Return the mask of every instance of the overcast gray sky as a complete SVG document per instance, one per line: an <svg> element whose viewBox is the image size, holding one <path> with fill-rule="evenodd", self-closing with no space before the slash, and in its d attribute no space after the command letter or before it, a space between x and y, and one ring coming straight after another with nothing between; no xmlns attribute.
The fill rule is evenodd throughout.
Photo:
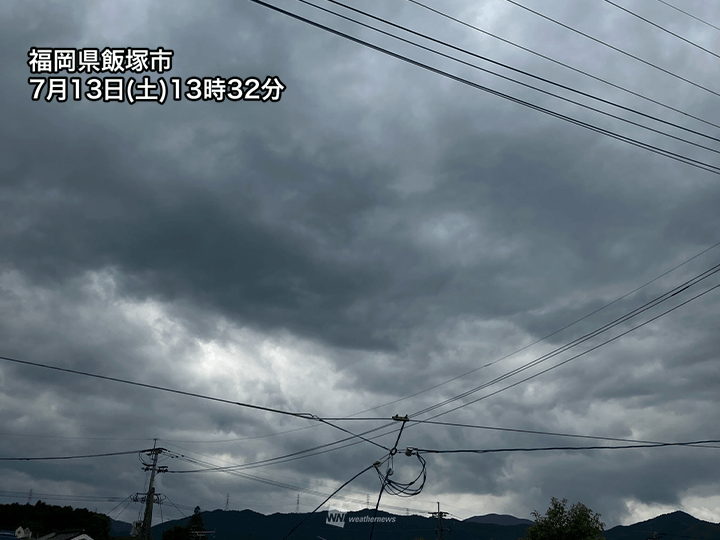
<svg viewBox="0 0 720 540"><path fill-rule="evenodd" d="M720 177L461 84L245 0L201 2L83 1L69 3L17 0L0 3L2 77L0 137L0 355L275 408L332 417L348 416L419 392L519 350L637 288L720 241ZM720 379L717 289L554 370L436 419L449 422L665 442L716 439ZM306 420L1 361L0 371L0 456L9 457L61 456L143 449L154 444L215 465L241 464L284 455L342 439L341 431ZM718 449L680 448L426 456L428 476L423 493L411 500L383 496L388 511L428 512L437 502L459 518L494 512L528 518L533 510L546 511L552 496L585 503L611 528L679 509L711 522L720 521ZM405 0L371 1L352 4L390 21L579 90L714 137L720 130L685 114L720 125L720 97L612 50L502 0L466 1L426 0L432 6L513 42L682 111L669 110L451 21ZM167 48L175 52L169 73L115 74L134 78L277 77L286 88L277 102L167 100L166 104L77 101L33 101L32 75L27 53L33 48ZM309 511L336 487L384 455L384 449L365 443L245 472L289 485L289 490L221 472L161 475L156 487L177 505L225 508L266 512L294 512L300 488L301 511ZM525 0L521 3L713 91L718 91L718 59L600 0ZM492 89L717 167L717 154L596 113L393 40L292 0L269 0L272 4ZM376 417L411 414L482 385L622 316L720 262L720 249L712 249L632 295L519 353L424 393L363 414ZM13 493L122 498L143 490L147 478L135 455L60 462L7 462L0 464L3 502L28 500ZM482 449L617 443L425 424L405 428L399 448ZM483 396L602 343L720 283L716 274L644 314L537 366L418 418L422 419ZM621 5L718 54L720 32L655 0L619 0ZM715 150L718 143L444 49L446 53ZM381 482L371 470L348 487L344 508L358 509L377 496ZM717 26L720 21L711 1L675 0L683 9ZM397 455L395 480L411 479L418 471L415 459ZM109 512L117 503L94 501L60 501ZM354 432L380 426L381 421L338 422ZM140 505L133 504L111 517L136 520ZM183 461L168 459L171 472L195 467ZM181 517L170 505L163 506L163 518ZM376 439L390 448L395 433Z"/></svg>

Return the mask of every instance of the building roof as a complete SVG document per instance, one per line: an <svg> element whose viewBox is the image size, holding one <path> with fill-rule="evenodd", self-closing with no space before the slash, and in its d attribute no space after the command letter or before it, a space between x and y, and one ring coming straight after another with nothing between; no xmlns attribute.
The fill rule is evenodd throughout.
<svg viewBox="0 0 720 540"><path fill-rule="evenodd" d="M51 533L40 538L39 540L94 540L89 536L82 532L75 531L73 532Z"/></svg>

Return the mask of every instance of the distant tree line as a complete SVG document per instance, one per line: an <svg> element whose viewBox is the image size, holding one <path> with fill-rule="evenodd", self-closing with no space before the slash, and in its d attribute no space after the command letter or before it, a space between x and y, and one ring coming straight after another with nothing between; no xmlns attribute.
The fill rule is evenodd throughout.
<svg viewBox="0 0 720 540"><path fill-rule="evenodd" d="M108 516L80 508L74 509L69 506L60 506L50 505L38 500L35 505L14 503L0 505L0 529L16 531L17 527L30 528L33 539L54 532L81 530L95 540L108 540L111 526L111 521Z"/></svg>

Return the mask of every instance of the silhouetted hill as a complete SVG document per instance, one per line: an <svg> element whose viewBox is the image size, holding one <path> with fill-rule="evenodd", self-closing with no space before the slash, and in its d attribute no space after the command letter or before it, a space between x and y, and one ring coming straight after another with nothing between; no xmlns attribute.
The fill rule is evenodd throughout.
<svg viewBox="0 0 720 540"><path fill-rule="evenodd" d="M463 521L486 524L493 524L505 526L520 525L528 526L534 523L533 521L527 519L517 518L510 515L490 513L485 515L471 517Z"/></svg>
<svg viewBox="0 0 720 540"><path fill-rule="evenodd" d="M658 533L663 533L662 540L684 540L691 538L714 540L720 540L720 526L696 518L684 512L678 511L662 515L655 518L628 526L617 526L605 532L606 540L644 540L652 537L651 530Z"/></svg>
<svg viewBox="0 0 720 540"><path fill-rule="evenodd" d="M278 513L266 516L249 510L239 511L215 511L201 513L206 529L217 531L207 540L280 540L303 519L307 518L289 540L315 540L319 537L329 540L366 540L369 536L371 523L351 522L349 518L360 518L372 516L372 511L349 512L346 516L344 527L340 528L326 523L327 512L319 512L313 515L303 514L284 514ZM629 526L615 526L604 533L606 540L645 540L652 537L651 530L663 534L662 540L688 540L688 538L710 540L720 540L720 525L700 520L686 513L677 511ZM530 521L507 515L490 514L461 521L450 519L443 520L444 527L450 527L450 534L445 537L454 540L517 540L523 537ZM438 520L431 517L394 515L378 511L378 517L395 518L394 523L376 523L373 535L374 540L413 540L421 538L432 540L437 537ZM176 525L187 525L188 518L155 525L152 532L153 540L161 540L162 532Z"/></svg>
<svg viewBox="0 0 720 540"><path fill-rule="evenodd" d="M110 536L117 537L126 537L130 535L132 528L132 524L121 521L114 520L110 518L111 523L110 532Z"/></svg>
<svg viewBox="0 0 720 540"><path fill-rule="evenodd" d="M348 512L342 528L326 523L327 512L321 512L308 516L308 514L274 514L267 516L249 510L239 511L217 511L203 512L202 517L207 530L215 530L215 540L244 540L249 539L280 540L303 519L308 518L292 535L291 540L317 540L318 536L331 540L367 540L372 524L367 522L351 522L349 518L360 518L372 516L372 511ZM378 511L378 517L395 518L394 523L376 523L373 535L374 540L414 540L421 537L430 540L435 539L438 520L432 517L412 516L398 516ZM494 524L485 524L447 519L442 521L445 528L450 527L453 540L475 540L479 539L506 540L517 540L524 535L526 525L505 526ZM187 525L187 518L154 526L152 533L153 540L161 540L162 532L176 525Z"/></svg>

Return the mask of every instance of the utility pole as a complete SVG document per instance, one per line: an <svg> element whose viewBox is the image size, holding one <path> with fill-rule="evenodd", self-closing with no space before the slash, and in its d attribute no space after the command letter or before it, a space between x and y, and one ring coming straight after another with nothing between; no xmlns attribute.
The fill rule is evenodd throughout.
<svg viewBox="0 0 720 540"><path fill-rule="evenodd" d="M296 513L299 514L300 512L300 496L298 493L297 497L296 506Z"/></svg>
<svg viewBox="0 0 720 540"><path fill-rule="evenodd" d="M229 494L228 492L226 499L225 511L228 511L229 503Z"/></svg>
<svg viewBox="0 0 720 540"><path fill-rule="evenodd" d="M450 515L446 512L441 512L440 509L440 504L439 502L437 503L438 507L438 511L436 512L428 512L432 515L438 517L439 521L439 529L438 529L440 536L440 540L443 540L443 533L445 529L443 527L442 520L444 516ZM449 531L449 527L447 530Z"/></svg>
<svg viewBox="0 0 720 540"><path fill-rule="evenodd" d="M31 488L29 491L28 502L27 504L31 504L33 491Z"/></svg>
<svg viewBox="0 0 720 540"><path fill-rule="evenodd" d="M155 439L153 449L141 452L151 456L152 460L152 464L142 463L146 466L142 469L151 472L147 494L137 494L133 496L133 500L142 500L145 504L145 509L143 521L134 524L133 533L139 533L141 540L151 540L152 515L153 509L153 503L161 503L161 495L156 495L155 492L154 482L156 474L168 471L166 466L157 467L157 463L159 455L166 450L163 448L156 448L157 439Z"/></svg>

